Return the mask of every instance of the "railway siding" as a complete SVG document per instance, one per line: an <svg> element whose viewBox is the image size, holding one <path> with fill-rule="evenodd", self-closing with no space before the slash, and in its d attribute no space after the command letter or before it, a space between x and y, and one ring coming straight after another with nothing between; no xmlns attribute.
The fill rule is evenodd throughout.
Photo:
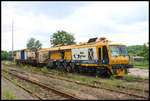
<svg viewBox="0 0 150 101"><path fill-rule="evenodd" d="M46 77L44 78L40 75L35 79L40 78L41 78L42 82L48 83L52 85L54 85L60 88L69 89L70 91L75 93L76 92L77 93L78 92L77 96L78 95L85 95L83 96L87 95L85 96L89 95L93 95L91 91L92 90L86 90L84 89L83 91L83 88L89 89L90 88L83 86L85 87L82 86L81 88L81 84L79 88L77 87L80 85L71 84L73 85L69 84L71 83L66 82L63 80L58 80L51 78L50 78L47 80L44 79L48 79ZM95 98L108 99L109 99L109 97L105 98L107 97L103 97L107 95L108 96L116 95L114 94L116 93L112 94L112 92L107 91L100 89L102 90L101 94L98 90L99 93L93 93L95 94ZM118 97L114 98L113 96L113 99L128 99L128 98L131 99L135 99L135 97L127 96L128 95L124 96L122 95L124 94L120 94L119 98ZM102 92L107 92L107 94L103 96L102 95L101 96ZM34 75L34 76L32 74L33 78L37 77ZM28 75L29 76L32 76L30 75L29 74L28 72ZM77 90L77 88L78 88L80 90ZM25 74L27 73L22 73ZM85 93L87 94L82 94Z"/></svg>
<svg viewBox="0 0 150 101"><path fill-rule="evenodd" d="M2 78L2 83L6 85L5 86L10 88L11 92L12 90L14 94L18 96L18 100L26 100L26 98L30 99L31 100L36 100L39 98L33 97L26 92L22 89L19 88L12 83L6 79L2 77L1 80ZM13 100L13 99L12 98L12 100Z"/></svg>

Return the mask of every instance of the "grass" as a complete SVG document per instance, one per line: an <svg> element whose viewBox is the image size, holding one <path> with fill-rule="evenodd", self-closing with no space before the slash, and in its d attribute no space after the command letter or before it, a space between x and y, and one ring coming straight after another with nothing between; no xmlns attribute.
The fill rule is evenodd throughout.
<svg viewBox="0 0 150 101"><path fill-rule="evenodd" d="M60 88L62 90L67 93L72 94L74 93L72 91L68 89Z"/></svg>
<svg viewBox="0 0 150 101"><path fill-rule="evenodd" d="M1 64L2 63L4 65L10 66L11 65L16 65L16 63L14 61L2 60Z"/></svg>
<svg viewBox="0 0 150 101"><path fill-rule="evenodd" d="M1 94L2 92L2 100L12 100L19 99L19 97L14 94L10 89L11 88L7 87L3 84L1 86L2 90Z"/></svg>
<svg viewBox="0 0 150 101"><path fill-rule="evenodd" d="M35 93L35 88L31 86L25 81L24 81L20 84L24 87L30 89L31 92L34 93ZM6 77L7 78L11 79L11 77L7 74L9 73L2 72L2 75ZM18 79L12 79L11 82L15 84L17 84L19 82ZM7 99L10 100L12 99ZM5 98L4 99L5 101Z"/></svg>
<svg viewBox="0 0 150 101"><path fill-rule="evenodd" d="M125 80L130 82L131 81L138 80L145 81L143 80L148 80L148 78L144 78L140 76L133 76L128 75L124 76L124 78Z"/></svg>
<svg viewBox="0 0 150 101"><path fill-rule="evenodd" d="M28 66L27 65L23 67L25 69L23 70L28 70Z"/></svg>
<svg viewBox="0 0 150 101"><path fill-rule="evenodd" d="M108 79L115 80L117 78L114 76L112 76Z"/></svg>
<svg viewBox="0 0 150 101"><path fill-rule="evenodd" d="M29 70L29 71L33 72L37 69L35 67L31 67L30 65Z"/></svg>
<svg viewBox="0 0 150 101"><path fill-rule="evenodd" d="M111 89L113 89L115 87L114 83L105 81L105 82L102 83L101 85L102 85L107 88L107 87Z"/></svg>
<svg viewBox="0 0 150 101"><path fill-rule="evenodd" d="M136 84L135 84L129 84L129 86L133 88L135 91L137 86Z"/></svg>
<svg viewBox="0 0 150 101"><path fill-rule="evenodd" d="M9 79L11 79L11 78L8 74L8 73L2 71L2 73L1 71L2 75Z"/></svg>
<svg viewBox="0 0 150 101"><path fill-rule="evenodd" d="M13 79L12 82L16 84L18 83L18 79Z"/></svg>
<svg viewBox="0 0 150 101"><path fill-rule="evenodd" d="M149 61L144 60L142 61L130 61L130 65L131 63L135 68L144 69L149 69Z"/></svg>
<svg viewBox="0 0 150 101"><path fill-rule="evenodd" d="M49 71L48 70L47 67L42 67L44 68L41 68L42 73L45 74Z"/></svg>

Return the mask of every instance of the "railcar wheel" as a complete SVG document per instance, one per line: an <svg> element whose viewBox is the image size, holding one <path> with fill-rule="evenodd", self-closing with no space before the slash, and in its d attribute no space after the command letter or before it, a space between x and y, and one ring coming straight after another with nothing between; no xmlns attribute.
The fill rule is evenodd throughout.
<svg viewBox="0 0 150 101"><path fill-rule="evenodd" d="M100 71L99 73L100 77L104 78L108 78L112 75L110 71L107 67L103 67Z"/></svg>
<svg viewBox="0 0 150 101"><path fill-rule="evenodd" d="M59 71L64 72L65 70L62 62L61 64L60 62Z"/></svg>
<svg viewBox="0 0 150 101"><path fill-rule="evenodd" d="M71 63L69 64L71 68L71 72L74 72L75 70L75 63Z"/></svg>
<svg viewBox="0 0 150 101"><path fill-rule="evenodd" d="M56 70L59 71L60 63L58 62L56 62Z"/></svg>
<svg viewBox="0 0 150 101"><path fill-rule="evenodd" d="M67 72L67 63L65 61L63 64L64 71Z"/></svg>
<svg viewBox="0 0 150 101"><path fill-rule="evenodd" d="M67 65L66 70L67 72L71 73L72 71L72 69L70 65Z"/></svg>
<svg viewBox="0 0 150 101"><path fill-rule="evenodd" d="M51 69L52 69L54 64L52 63L54 62L48 61L47 67Z"/></svg>

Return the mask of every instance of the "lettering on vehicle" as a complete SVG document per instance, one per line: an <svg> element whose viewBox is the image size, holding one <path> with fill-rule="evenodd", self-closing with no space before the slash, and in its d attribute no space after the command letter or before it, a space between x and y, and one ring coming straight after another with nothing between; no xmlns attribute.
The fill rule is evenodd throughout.
<svg viewBox="0 0 150 101"><path fill-rule="evenodd" d="M96 60L97 58L96 47L90 47L86 48L80 48L72 49L72 59L75 60Z"/></svg>

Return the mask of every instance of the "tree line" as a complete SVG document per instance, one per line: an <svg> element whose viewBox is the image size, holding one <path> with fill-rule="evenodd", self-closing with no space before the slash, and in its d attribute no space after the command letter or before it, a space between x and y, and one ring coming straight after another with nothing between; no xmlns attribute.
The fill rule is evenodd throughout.
<svg viewBox="0 0 150 101"><path fill-rule="evenodd" d="M149 60L149 47L147 43L147 46L145 42L143 45L137 45L127 46L128 55L131 56L143 56L145 60Z"/></svg>

